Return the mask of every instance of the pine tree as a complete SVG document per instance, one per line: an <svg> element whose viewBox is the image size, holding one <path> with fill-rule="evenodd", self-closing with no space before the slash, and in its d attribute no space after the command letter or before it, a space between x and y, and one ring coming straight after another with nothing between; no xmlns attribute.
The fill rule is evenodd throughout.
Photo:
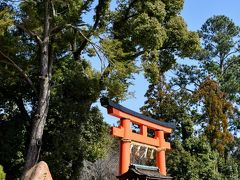
<svg viewBox="0 0 240 180"><path fill-rule="evenodd" d="M239 51L239 36L240 30L239 26L235 25L233 21L225 16L222 15L218 16L214 16L210 18L204 23L199 32L202 41L202 45L203 49L199 52L195 58L198 60L201 66L205 71L206 73L205 77L210 76L212 79L217 81L222 92L224 92L227 100L231 101L233 108L233 114L227 118L231 124L231 129L237 132L238 122L239 116L238 111L240 86L239 77L240 66L238 57Z"/></svg>

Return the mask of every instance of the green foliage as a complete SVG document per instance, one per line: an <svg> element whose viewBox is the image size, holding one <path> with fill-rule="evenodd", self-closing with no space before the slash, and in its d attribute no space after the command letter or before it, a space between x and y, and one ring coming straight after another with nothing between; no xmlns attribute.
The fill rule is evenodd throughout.
<svg viewBox="0 0 240 180"><path fill-rule="evenodd" d="M178 107L176 102L174 98L175 95L173 93L170 89L170 87L162 78L162 80L157 83L159 84L153 85L154 84L149 85L149 88L145 95L147 99L144 106L140 109L145 115L150 116L154 118L163 121L177 120L175 119ZM177 112L181 113L180 111Z"/></svg>
<svg viewBox="0 0 240 180"><path fill-rule="evenodd" d="M12 14L9 8L7 7L1 7L0 5L0 36L3 36L9 26L13 24Z"/></svg>
<svg viewBox="0 0 240 180"><path fill-rule="evenodd" d="M112 73L109 77L105 77L104 79L107 91L108 91L107 96L111 98L111 99L115 99L119 100L124 99L129 95L127 92L128 87L131 83L131 82L127 80L133 78L132 74L138 72L138 69L133 60L132 62L133 52L125 51L124 50L122 46L123 45L121 41L114 39L105 39L101 41L101 45L104 49L105 54L109 60L108 71Z"/></svg>
<svg viewBox="0 0 240 180"><path fill-rule="evenodd" d="M184 0L178 0L174 1L162 0L162 1L165 5L165 9L167 10L168 14L168 16L174 16L175 14L179 14L182 9L184 4Z"/></svg>
<svg viewBox="0 0 240 180"><path fill-rule="evenodd" d="M163 46L163 42L166 40L167 36L165 30L159 22L157 18L152 18L147 15L149 14L143 13L142 14L137 17L137 18L133 20L132 25L134 29L133 29L135 33L133 35L133 41L134 41L145 49L157 49ZM138 38L141 36L143 38Z"/></svg>
<svg viewBox="0 0 240 180"><path fill-rule="evenodd" d="M238 160L233 157L229 156L231 157L228 157L228 159L220 158L218 162L218 170L222 175L222 180L223 178L226 179L239 179L239 165L237 164Z"/></svg>
<svg viewBox="0 0 240 180"><path fill-rule="evenodd" d="M73 110L68 113L64 114L62 118L60 119L56 117L52 118L50 117L46 132L44 136L44 143L42 155L42 158L48 162L53 176L54 178L67 179L76 179L79 175L83 160L95 161L97 158L101 158L105 153L106 148L109 142L108 133L108 127L103 121L103 119L99 111L95 106L88 111L90 112L83 114L76 114L84 109L78 107L79 111L77 113ZM77 117L73 116L74 112ZM70 106L66 102L66 106Z"/></svg>
<svg viewBox="0 0 240 180"><path fill-rule="evenodd" d="M220 52L222 52L220 58L223 58L227 60L225 56L230 52L233 50L231 49L236 47L236 42L234 38L236 38L239 33L239 27L234 24L234 22L227 17L225 16L212 16L214 17L208 19L204 24L199 32L200 35L203 40L204 49L207 50L208 54L212 57L214 57Z"/></svg>
<svg viewBox="0 0 240 180"><path fill-rule="evenodd" d="M5 180L6 175L3 170L3 168L0 164L0 178L1 180Z"/></svg>
<svg viewBox="0 0 240 180"><path fill-rule="evenodd" d="M185 143L182 144L179 140L175 140L173 143L173 149L171 153L169 154L168 159L168 165L169 173L171 173L174 179L188 179L192 180L209 179L220 180L221 178L221 174L216 171L218 160L217 162L218 156L217 152L211 151L210 145L206 142L206 138L202 137L192 137L187 139L186 139Z"/></svg>
<svg viewBox="0 0 240 180"><path fill-rule="evenodd" d="M166 26L167 26L167 33L168 37L170 37L167 42L167 48L173 48L170 46L176 46L175 51L176 52L171 52L182 57L188 57L192 55L196 50L199 50L199 39L198 35L194 32L192 32L187 30L187 26L182 17L178 16L175 16L171 17Z"/></svg>
<svg viewBox="0 0 240 180"><path fill-rule="evenodd" d="M238 163L238 167L237 170L239 175L240 169L240 162L238 160L240 157L240 138L235 138L235 144L234 144L236 148L235 149L233 152L233 158L237 159L236 160L237 165Z"/></svg>
<svg viewBox="0 0 240 180"><path fill-rule="evenodd" d="M183 6L183 1L174 1L172 2L152 0L150 1L119 1L119 6L118 11L114 14L113 19L114 22L111 30L113 33L115 38L122 41L124 50L132 50L136 55L141 57L145 75L149 82L156 83L159 77L158 68L161 68L161 72L165 72L170 69L176 60L176 56L184 57L189 55L199 48L199 39L197 33L188 31L184 20L178 15Z"/></svg>
<svg viewBox="0 0 240 180"><path fill-rule="evenodd" d="M82 167L83 160L93 161L104 156L109 142L108 131L108 125L103 121L103 117L97 107L93 107L92 104L96 101L100 94L100 86L99 81L100 74L92 69L89 63L83 61L84 64L76 62L65 64L59 63L58 71L53 77L56 83L60 83L59 85L52 89L52 97L50 102L50 106L48 118L48 122L43 139L42 155L42 159L48 162L53 176L54 178L67 179L76 179L79 175L80 170ZM84 70L81 68L84 65Z"/></svg>

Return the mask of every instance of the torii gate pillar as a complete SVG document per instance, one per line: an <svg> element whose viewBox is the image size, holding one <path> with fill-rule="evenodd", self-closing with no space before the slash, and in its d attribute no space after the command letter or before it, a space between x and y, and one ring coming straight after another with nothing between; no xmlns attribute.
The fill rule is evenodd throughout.
<svg viewBox="0 0 240 180"><path fill-rule="evenodd" d="M159 140L160 146L158 147L160 147L158 151L156 153L156 163L158 168L159 168L161 173L165 175L166 175L166 165L165 154L166 148L164 148L164 143L165 141L164 136L164 132L162 131L156 131L156 136Z"/></svg>
<svg viewBox="0 0 240 180"><path fill-rule="evenodd" d="M120 122L122 128L123 126L124 130L124 137L121 139L120 144L120 158L119 173L122 174L128 171L128 168L130 164L130 154L131 154L130 150L131 140L130 141L131 126L130 128L131 123L129 119L121 119Z"/></svg>

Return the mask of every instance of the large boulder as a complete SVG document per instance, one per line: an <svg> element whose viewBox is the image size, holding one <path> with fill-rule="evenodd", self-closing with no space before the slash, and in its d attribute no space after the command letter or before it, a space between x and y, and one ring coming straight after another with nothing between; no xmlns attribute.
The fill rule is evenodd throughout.
<svg viewBox="0 0 240 180"><path fill-rule="evenodd" d="M24 178L24 180L53 180L47 164L46 162L42 161L39 162L39 163L35 165L29 170L27 172Z"/></svg>

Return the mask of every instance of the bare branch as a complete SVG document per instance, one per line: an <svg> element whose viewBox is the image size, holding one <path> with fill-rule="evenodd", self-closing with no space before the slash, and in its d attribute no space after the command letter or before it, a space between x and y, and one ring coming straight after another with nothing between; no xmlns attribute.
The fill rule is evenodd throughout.
<svg viewBox="0 0 240 180"><path fill-rule="evenodd" d="M91 30L90 30L88 34L84 40L81 44L79 48L74 52L75 56L78 56L81 52L86 46L89 41L86 39L89 39L97 28L100 22L100 19L102 18L100 18L103 13L103 8L105 1L106 0L99 0L98 5L96 7L95 21L93 25Z"/></svg>
<svg viewBox="0 0 240 180"><path fill-rule="evenodd" d="M18 70L18 71L25 79L32 88L37 95L37 91L33 84L33 83L26 73L23 71L24 70L20 68L11 58L6 55L0 50L0 54L4 57L4 59L8 61L9 62L4 61L0 61L5 63L11 65Z"/></svg>
<svg viewBox="0 0 240 180"><path fill-rule="evenodd" d="M73 25L69 24L62 24L51 28L50 32L51 36L53 36L58 33L64 29L68 27L71 27ZM87 24L83 23L79 25L78 26L78 27L87 26Z"/></svg>
<svg viewBox="0 0 240 180"><path fill-rule="evenodd" d="M77 27L70 24L67 25L67 26L77 30L81 35L82 36L83 36L86 41L89 42L94 49L97 55L101 62L101 64L103 64L103 60L99 52L97 51L100 51L106 58L107 60L107 56L101 47L95 43L92 42L88 37L84 35L82 31ZM108 60L113 64L114 64L109 58ZM103 70L103 69L104 68L100 69Z"/></svg>

